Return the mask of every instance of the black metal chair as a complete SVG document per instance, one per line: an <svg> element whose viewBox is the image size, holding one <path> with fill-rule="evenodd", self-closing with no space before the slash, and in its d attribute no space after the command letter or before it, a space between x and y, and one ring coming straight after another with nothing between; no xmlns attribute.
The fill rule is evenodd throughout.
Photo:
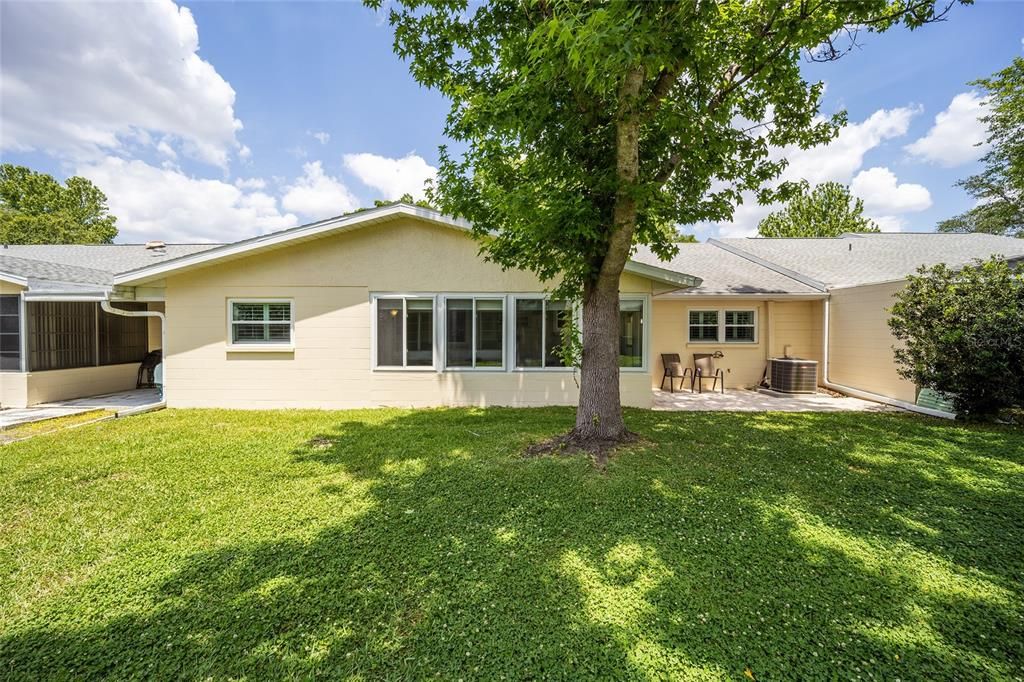
<svg viewBox="0 0 1024 682"><path fill-rule="evenodd" d="M147 353L141 363L138 371L136 388L153 388L157 386L154 375L156 367L162 362L162 349L158 349Z"/></svg>
<svg viewBox="0 0 1024 682"><path fill-rule="evenodd" d="M702 393L702 380L711 379L713 380L712 392L718 387L719 381L721 381L721 391L724 395L724 373L720 368L716 368L715 359L725 356L720 350L713 353L701 353L693 355L694 361L694 375L692 380L697 386L698 392Z"/></svg>
<svg viewBox="0 0 1024 682"><path fill-rule="evenodd" d="M669 379L670 393L674 393L674 388L673 384L675 378L680 378L680 384L682 388L688 376L690 379L691 393L693 389L693 373L690 367L683 368L679 354L661 354L664 370L663 378L661 384L661 391L664 387L665 380Z"/></svg>

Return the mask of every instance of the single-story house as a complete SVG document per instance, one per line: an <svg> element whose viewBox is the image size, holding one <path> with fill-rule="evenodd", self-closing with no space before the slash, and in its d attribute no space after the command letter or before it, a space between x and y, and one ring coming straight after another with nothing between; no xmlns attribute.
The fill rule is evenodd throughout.
<svg viewBox="0 0 1024 682"><path fill-rule="evenodd" d="M150 350L162 348L164 397L168 406L246 408L574 404L578 395L575 377L553 352L566 314L564 303L547 298L545 285L529 272L502 269L482 258L466 223L420 207L395 204L227 244L66 245L0 246L0 406L13 407L134 388L139 360ZM721 351L726 389L757 385L770 358L784 355L818 360L818 384L855 395L898 404L914 403L917 387L896 375L886 311L893 295L917 266L943 262L956 266L995 254L1024 260L1024 240L980 234L853 234L831 239L722 239L680 246L678 256L665 263L643 247L635 253L620 281L621 395L625 405L648 407L663 376L662 355Z"/></svg>

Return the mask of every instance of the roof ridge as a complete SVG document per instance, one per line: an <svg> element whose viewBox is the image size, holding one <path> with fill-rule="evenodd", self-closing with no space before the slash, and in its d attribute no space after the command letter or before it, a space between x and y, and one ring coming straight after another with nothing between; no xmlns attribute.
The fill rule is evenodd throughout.
<svg viewBox="0 0 1024 682"><path fill-rule="evenodd" d="M732 245L724 243L716 239L710 238L706 242L749 261L767 268L796 281L819 291L826 292L827 288L826 284L819 280L809 277L789 268L784 267L768 260L757 256Z"/></svg>

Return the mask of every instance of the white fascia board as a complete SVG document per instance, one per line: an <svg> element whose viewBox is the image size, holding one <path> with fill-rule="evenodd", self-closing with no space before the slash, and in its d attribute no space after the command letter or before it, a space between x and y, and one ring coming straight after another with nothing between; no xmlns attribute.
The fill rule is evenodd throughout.
<svg viewBox="0 0 1024 682"><path fill-rule="evenodd" d="M698 277L635 261L627 261L624 271L679 288L688 288L699 287L703 280Z"/></svg>
<svg viewBox="0 0 1024 682"><path fill-rule="evenodd" d="M0 280L12 284L27 287L28 285L28 278L13 274L12 273L0 272Z"/></svg>
<svg viewBox="0 0 1024 682"><path fill-rule="evenodd" d="M710 300L717 299L752 299L789 301L800 300L824 300L829 298L829 294L825 292L817 293L769 293L759 292L753 293L731 292L716 293L712 292L700 292L674 291L653 295L657 299L667 299L665 298L691 300L706 299Z"/></svg>

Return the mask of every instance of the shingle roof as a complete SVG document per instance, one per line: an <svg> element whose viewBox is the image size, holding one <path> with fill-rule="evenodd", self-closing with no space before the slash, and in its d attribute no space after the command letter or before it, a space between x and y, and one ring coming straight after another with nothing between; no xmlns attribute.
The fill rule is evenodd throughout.
<svg viewBox="0 0 1024 682"><path fill-rule="evenodd" d="M91 284L108 286L112 283L113 273L97 269L10 256L0 249L0 272L14 275L31 280L42 280L82 284Z"/></svg>
<svg viewBox="0 0 1024 682"><path fill-rule="evenodd" d="M754 294L820 294L821 291L790 277L710 244L692 243L680 243L677 255L669 261L662 261L646 247L639 247L632 260L678 272L684 272L702 279L702 284L698 287L677 292L684 295Z"/></svg>
<svg viewBox="0 0 1024 682"><path fill-rule="evenodd" d="M1010 259L1024 258L1024 239L983 234L907 233L850 234L842 237L810 239L804 238L730 238L718 240L722 244L823 282L828 288L843 287L899 280L923 265L928 266L943 263L955 267L966 265L979 258L983 259L998 254Z"/></svg>
<svg viewBox="0 0 1024 682"><path fill-rule="evenodd" d="M10 256L58 264L96 269L111 273L119 273L203 251L220 246L219 244L168 244L162 249L148 249L142 244L104 244L100 245L10 245L0 246L0 255Z"/></svg>

